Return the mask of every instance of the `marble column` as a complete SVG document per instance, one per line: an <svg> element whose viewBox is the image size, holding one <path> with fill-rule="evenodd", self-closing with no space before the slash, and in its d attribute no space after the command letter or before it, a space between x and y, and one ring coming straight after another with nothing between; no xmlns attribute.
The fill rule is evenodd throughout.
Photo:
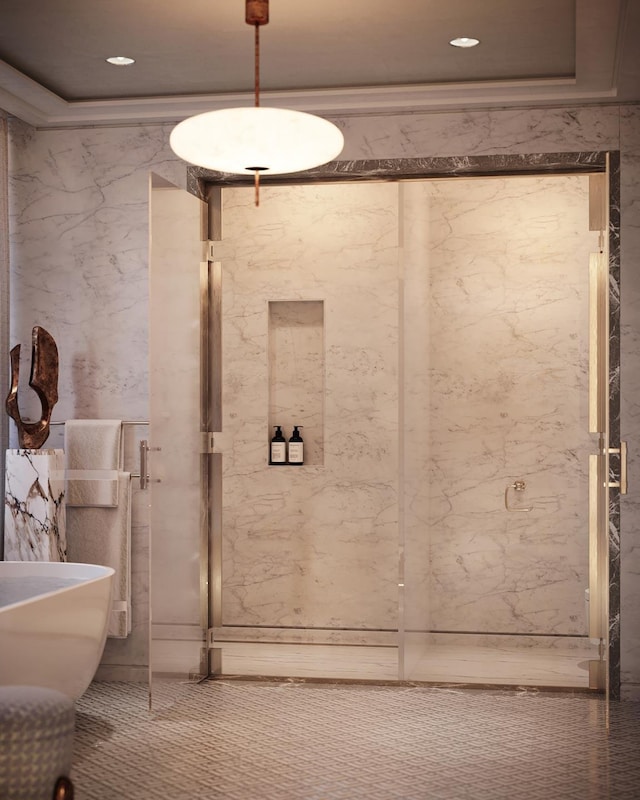
<svg viewBox="0 0 640 800"><path fill-rule="evenodd" d="M32 450L21 449L6 451L5 496L5 520L4 543L5 560L32 561L66 561L65 507L64 502L64 454L62 450L46 449Z"/></svg>

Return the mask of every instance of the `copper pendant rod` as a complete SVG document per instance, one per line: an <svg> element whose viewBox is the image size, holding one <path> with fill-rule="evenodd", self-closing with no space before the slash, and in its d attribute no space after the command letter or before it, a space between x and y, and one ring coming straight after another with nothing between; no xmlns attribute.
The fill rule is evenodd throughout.
<svg viewBox="0 0 640 800"><path fill-rule="evenodd" d="M246 0L245 13L245 21L249 24L254 26L255 30L255 105L257 108L260 104L260 37L259 32L260 26L268 23L269 19L269 4L268 0Z"/></svg>
<svg viewBox="0 0 640 800"><path fill-rule="evenodd" d="M257 23L255 26L255 106L259 108L260 102L260 33L259 35L260 27Z"/></svg>
<svg viewBox="0 0 640 800"><path fill-rule="evenodd" d="M260 107L260 37L259 32L260 26L268 23L269 19L269 0L246 0L245 13L245 21L249 24L254 26L255 30L255 53L254 62L255 107ZM254 173L255 201L255 205L259 206L260 173L257 168Z"/></svg>

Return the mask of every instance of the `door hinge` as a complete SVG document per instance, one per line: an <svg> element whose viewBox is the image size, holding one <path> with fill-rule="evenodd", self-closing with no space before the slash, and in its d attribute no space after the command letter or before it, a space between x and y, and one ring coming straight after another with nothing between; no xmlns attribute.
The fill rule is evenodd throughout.
<svg viewBox="0 0 640 800"><path fill-rule="evenodd" d="M214 433L209 431L201 433L202 439L201 448L201 452L205 454L210 454L215 452Z"/></svg>

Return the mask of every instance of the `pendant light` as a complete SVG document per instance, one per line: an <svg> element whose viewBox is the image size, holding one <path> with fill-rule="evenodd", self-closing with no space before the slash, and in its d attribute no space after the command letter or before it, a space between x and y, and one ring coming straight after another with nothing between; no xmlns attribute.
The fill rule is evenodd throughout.
<svg viewBox="0 0 640 800"><path fill-rule="evenodd" d="M179 157L193 164L217 171L241 175L254 174L257 206L259 203L259 174L284 174L305 170L329 162L340 153L344 144L343 135L337 127L327 120L308 113L285 109L260 106L260 27L269 21L269 0L246 0L245 22L255 27L255 106L222 109L195 115L178 124L170 134L170 146Z"/></svg>

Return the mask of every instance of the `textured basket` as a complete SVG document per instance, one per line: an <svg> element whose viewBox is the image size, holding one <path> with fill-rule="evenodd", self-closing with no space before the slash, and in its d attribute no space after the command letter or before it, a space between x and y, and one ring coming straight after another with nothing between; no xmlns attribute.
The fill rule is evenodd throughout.
<svg viewBox="0 0 640 800"><path fill-rule="evenodd" d="M57 780L63 776L69 777L71 767L75 711L73 700L57 691L36 686L0 686L0 799L5 800L51 800Z"/></svg>

